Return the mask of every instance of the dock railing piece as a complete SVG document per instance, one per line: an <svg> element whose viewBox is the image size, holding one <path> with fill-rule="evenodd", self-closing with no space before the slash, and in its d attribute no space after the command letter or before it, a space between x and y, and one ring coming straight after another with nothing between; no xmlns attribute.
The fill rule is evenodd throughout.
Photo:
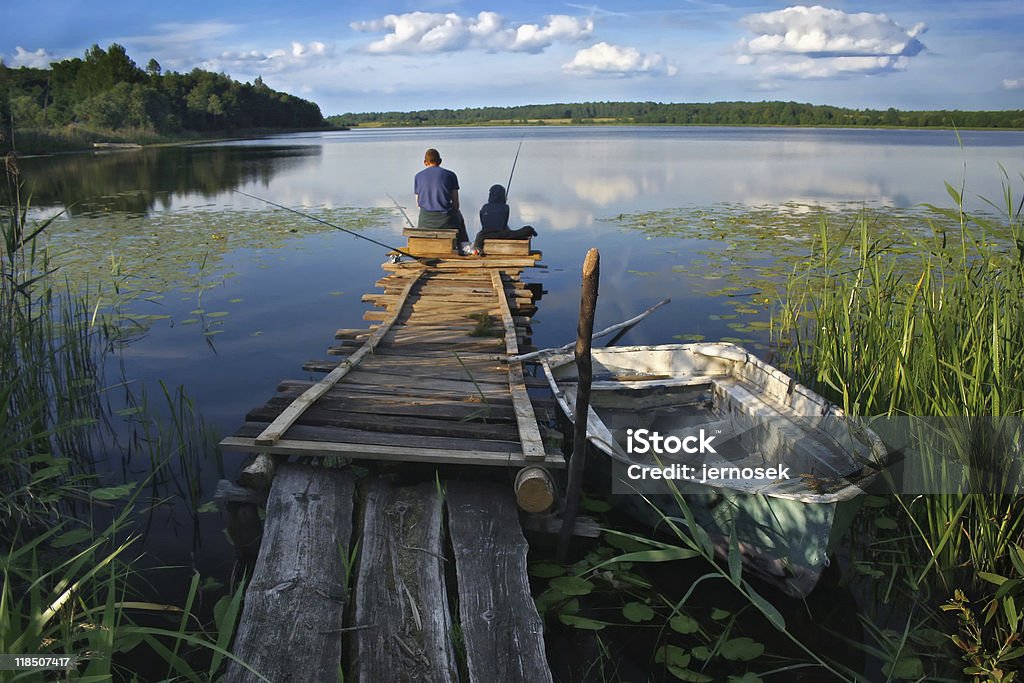
<svg viewBox="0 0 1024 683"><path fill-rule="evenodd" d="M293 401L255 440L255 445L266 446L275 444L287 430L302 414L305 410L349 373L365 356L369 355L388 332L397 320L411 291L426 271L422 268L407 283L395 304L394 312L371 334L360 348L343 361L331 372Z"/></svg>

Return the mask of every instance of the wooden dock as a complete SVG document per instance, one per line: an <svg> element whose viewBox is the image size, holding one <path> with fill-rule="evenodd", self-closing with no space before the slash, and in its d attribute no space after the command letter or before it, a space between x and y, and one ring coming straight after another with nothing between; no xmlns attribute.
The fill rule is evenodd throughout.
<svg viewBox="0 0 1024 683"><path fill-rule="evenodd" d="M532 600L526 572L527 550L511 485L480 474L496 467L512 468L507 480L523 467L564 468L562 455L547 448L521 363L507 359L527 350L534 297L519 275L541 257L524 243L491 246L487 258L454 256L446 233L410 237L417 253L436 259L383 264L387 274L363 300L377 307L366 312L367 329L339 329L327 354L335 359L307 361L305 371L326 374L318 381L282 381L275 396L246 416L246 422L220 445L256 454L273 477L267 497L263 536L232 651L246 666L232 662L226 681L279 681L481 681L551 681L543 642L543 625ZM374 473L372 462L410 462L440 467L429 481L396 483L403 470ZM360 479L351 468L317 466L326 455L359 461L372 472ZM286 462L290 456L301 456L303 463Z"/></svg>

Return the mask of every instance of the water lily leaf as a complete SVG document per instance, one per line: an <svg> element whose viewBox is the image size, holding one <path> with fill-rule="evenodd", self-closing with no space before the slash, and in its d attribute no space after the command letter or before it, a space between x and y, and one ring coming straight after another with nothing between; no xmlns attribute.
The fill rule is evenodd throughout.
<svg viewBox="0 0 1024 683"><path fill-rule="evenodd" d="M669 624L670 628L675 631L682 634L689 634L697 632L700 628L699 622L688 615L681 614L670 619Z"/></svg>
<svg viewBox="0 0 1024 683"><path fill-rule="evenodd" d="M684 648L669 644L660 647L656 650L654 659L655 663L668 665L673 667L684 668L688 666L691 660L691 656Z"/></svg>
<svg viewBox="0 0 1024 683"><path fill-rule="evenodd" d="M688 669L682 669L671 665L667 667L670 674L680 680L695 683L709 683L715 680L712 677L705 674Z"/></svg>
<svg viewBox="0 0 1024 683"><path fill-rule="evenodd" d="M588 595L594 588L593 584L589 581L580 577L570 576L564 576L553 579L550 583L551 588L565 595L571 596L576 595Z"/></svg>
<svg viewBox="0 0 1024 683"><path fill-rule="evenodd" d="M727 680L728 683L763 683L763 678L752 672L747 672L740 676L729 676Z"/></svg>
<svg viewBox="0 0 1024 683"><path fill-rule="evenodd" d="M748 637L738 637L726 641L721 645L720 654L726 659L733 661L749 661L761 656L765 650L764 645Z"/></svg>
<svg viewBox="0 0 1024 683"><path fill-rule="evenodd" d="M536 563L528 566L528 572L531 576L535 576L539 578L553 578L565 574L566 570L564 567L553 563Z"/></svg>
<svg viewBox="0 0 1024 683"><path fill-rule="evenodd" d="M625 618L634 623L652 620L655 614L654 610L648 605L634 601L623 606L622 611Z"/></svg>

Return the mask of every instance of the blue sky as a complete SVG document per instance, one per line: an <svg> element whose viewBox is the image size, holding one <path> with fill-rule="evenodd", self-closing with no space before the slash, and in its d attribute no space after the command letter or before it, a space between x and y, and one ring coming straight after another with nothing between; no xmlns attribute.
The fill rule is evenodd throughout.
<svg viewBox="0 0 1024 683"><path fill-rule="evenodd" d="M121 43L140 66L153 57L165 68L184 72L196 67L222 72L244 82L261 76L268 85L317 101L326 115L348 112L605 100L700 102L727 100L788 100L862 108L1024 109L1024 1L983 0L880 2L876 0L799 5L782 2L690 0L646 2L587 2L390 0L374 3L251 0L244 4L186 1L161 3L8 0L0 8L0 57L7 66L39 66L55 60L82 55L91 44Z"/></svg>

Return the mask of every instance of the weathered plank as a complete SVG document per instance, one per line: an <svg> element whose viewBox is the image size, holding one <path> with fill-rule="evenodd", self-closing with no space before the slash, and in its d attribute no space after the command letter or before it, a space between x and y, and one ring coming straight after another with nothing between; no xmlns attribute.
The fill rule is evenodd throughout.
<svg viewBox="0 0 1024 683"><path fill-rule="evenodd" d="M327 375L300 397L271 423L264 432L257 437L257 442L263 445L272 444L281 437L304 410L348 373L366 355L372 352L379 340L383 338L399 316L401 307L369 337L361 348L339 364L338 368ZM408 282L404 293L407 297L419 278L415 278Z"/></svg>
<svg viewBox="0 0 1024 683"><path fill-rule="evenodd" d="M485 239L484 244L484 252L489 257L493 255L529 255L531 252L531 238L517 240L513 239Z"/></svg>
<svg viewBox="0 0 1024 683"><path fill-rule="evenodd" d="M353 652L349 671L352 679L360 683L377 683L383 681L435 682L458 681L458 672L451 637L451 619L445 585L444 551L442 531L442 504L434 482L398 490L379 477L366 481L359 568L354 597Z"/></svg>
<svg viewBox="0 0 1024 683"><path fill-rule="evenodd" d="M429 448L407 447L397 448L391 445L357 444L328 441L324 442L298 439L284 439L269 447L257 446L253 437L233 436L222 440L220 444L224 450L248 452L259 449L276 454L312 457L332 456L394 462L425 462L435 464L478 465L516 467L527 464L517 444L501 452L495 451L454 450L450 448ZM565 468L564 459L558 454L550 454L545 461L545 467ZM461 447L472 442L462 442Z"/></svg>
<svg viewBox="0 0 1024 683"><path fill-rule="evenodd" d="M266 528L255 570L245 594L245 602L233 647L234 654L271 681L336 681L341 659L341 629L346 600L347 580L344 561L347 557L352 525L351 516L354 488L353 478L348 472L285 464L276 475L267 503ZM224 679L229 683L257 681L258 677L236 662L231 662Z"/></svg>
<svg viewBox="0 0 1024 683"><path fill-rule="evenodd" d="M381 386L369 384L353 384L345 383L339 388L332 389L325 396L341 398L349 396L353 397L365 395L402 397L427 399L437 397L439 393L432 388L420 386L415 387L403 386ZM463 394L446 396L450 399L461 399L462 402L479 405L511 405L511 397L506 394L501 395L485 393L482 398L477 394L469 395ZM301 386L305 388L313 383L294 380L287 380L278 385L279 389L286 390Z"/></svg>
<svg viewBox="0 0 1024 683"><path fill-rule="evenodd" d="M510 405L485 404L470 402L449 400L443 397L431 398L362 395L357 397L336 398L326 395L317 401L316 407L353 413L360 413L380 416L384 419L400 416L413 416L454 421L471 420L481 420L491 423L506 423L514 421L515 417ZM283 395L269 399L266 406L280 410L292 400L291 396Z"/></svg>
<svg viewBox="0 0 1024 683"><path fill-rule="evenodd" d="M442 450L462 450L499 453L501 458L510 450L518 450L519 444L513 441L507 441L442 437L365 431L340 427L330 427L295 424L289 432L289 438L322 443L325 447L329 443L343 443L389 447L396 450L420 448ZM265 423L255 422L246 422L236 432L237 436L255 438L261 431ZM279 453L272 449L266 448L268 453Z"/></svg>
<svg viewBox="0 0 1024 683"><path fill-rule="evenodd" d="M508 365L509 387L513 402L513 407L516 414L523 454L526 460L543 461L546 455L533 408L525 384L522 364L518 361L510 361ZM511 357L519 354L519 348L515 326L505 300L504 285L499 271L491 271L492 283L503 306L503 322L505 330L506 354Z"/></svg>
<svg viewBox="0 0 1024 683"><path fill-rule="evenodd" d="M455 239L457 235L457 230L453 229L437 229L403 228L402 233L403 237L443 238Z"/></svg>
<svg viewBox="0 0 1024 683"><path fill-rule="evenodd" d="M516 427L509 424L485 423L414 416L405 416L400 419L378 415L371 415L334 410L324 404L322 399L305 411L296 424L356 429L361 431L458 438L500 440L514 442L518 436ZM246 416L246 421L271 421L279 410L269 404L261 408L252 410Z"/></svg>
<svg viewBox="0 0 1024 683"><path fill-rule="evenodd" d="M519 526L517 509L510 490L502 485L465 481L448 481L446 485L450 533L458 580L460 622L464 639L470 683L494 683L500 681L526 681L540 683L553 680L545 656L543 624L530 593L526 562L527 545Z"/></svg>

